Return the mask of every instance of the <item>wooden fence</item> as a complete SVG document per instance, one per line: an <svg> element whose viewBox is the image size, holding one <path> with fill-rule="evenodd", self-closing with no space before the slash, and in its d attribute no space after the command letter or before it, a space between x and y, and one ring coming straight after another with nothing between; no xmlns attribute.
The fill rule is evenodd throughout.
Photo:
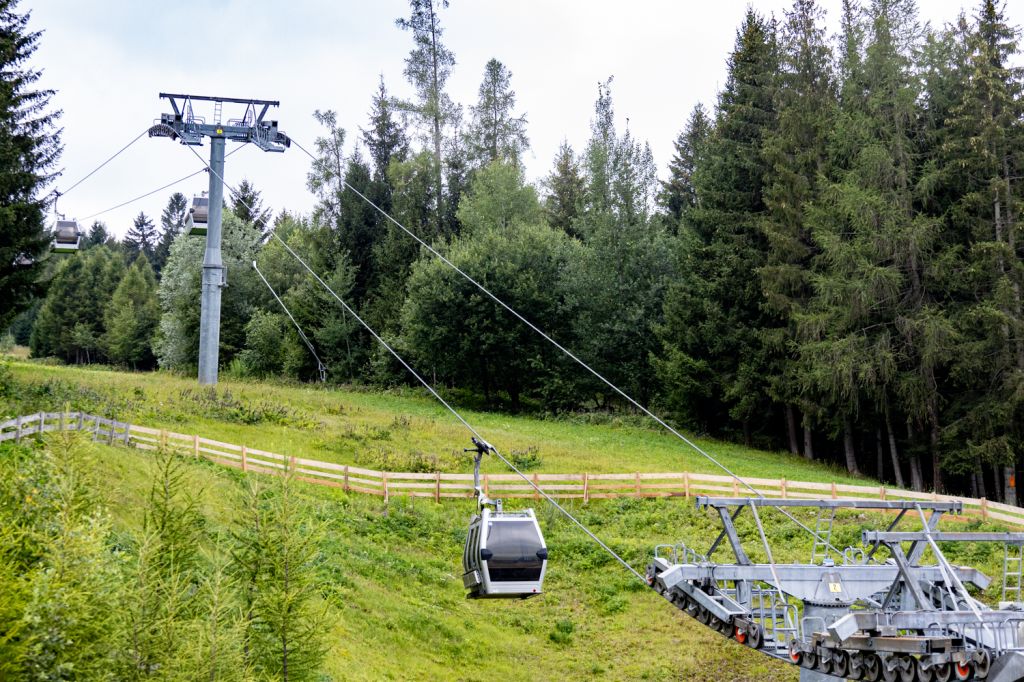
<svg viewBox="0 0 1024 682"><path fill-rule="evenodd" d="M145 427L82 413L38 413L0 423L0 442L48 432L71 430L88 432L99 442L148 450L166 448L181 454L252 472L277 473L291 469L298 478L310 483L341 488L347 491L383 496L386 500L395 495L431 498L438 502L443 498L469 498L474 495L472 474L386 472L280 454L191 435ZM584 504L591 500L624 497L688 497L700 494L746 497L756 495L738 481L728 476L687 472L675 473L645 473L573 474L529 473L530 480L554 499L580 499ZM748 477L743 479L761 495L768 498L829 499L867 498L889 500L957 501L963 502L965 514L1024 528L1024 508L982 499L964 498L876 486L769 479ZM490 497L540 499L540 494L517 474L483 474L483 488Z"/></svg>

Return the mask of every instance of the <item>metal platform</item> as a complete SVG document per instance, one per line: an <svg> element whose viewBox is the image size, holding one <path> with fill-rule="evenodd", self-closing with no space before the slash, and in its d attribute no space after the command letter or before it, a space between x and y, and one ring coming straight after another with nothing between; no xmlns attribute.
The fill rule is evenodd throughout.
<svg viewBox="0 0 1024 682"><path fill-rule="evenodd" d="M951 565L937 542L1004 542L1010 549L1024 545L1024 533L950 533L936 530L944 513L960 514L961 503L866 500L783 500L751 498L715 498L697 497L697 508L717 511L722 529L704 554L683 545L659 545L647 570L647 582L665 598L699 622L736 641L801 668L801 680L901 680L905 682L980 679L1002 682L1021 679L1024 674L1024 612L1015 603L996 611L972 597L966 586L985 589L992 581L977 569ZM819 516L810 564L776 564L762 524L760 509L774 507L817 508ZM832 522L840 509L887 510L899 512L886 529L863 531L861 547L835 548L831 542ZM752 561L735 523L745 509L753 517L759 553L768 560L759 564ZM732 553L718 564L712 558L727 543ZM917 528L896 530L899 525L911 523ZM1007 562L1013 572L1019 570L1019 563ZM922 563L928 549L929 563Z"/></svg>

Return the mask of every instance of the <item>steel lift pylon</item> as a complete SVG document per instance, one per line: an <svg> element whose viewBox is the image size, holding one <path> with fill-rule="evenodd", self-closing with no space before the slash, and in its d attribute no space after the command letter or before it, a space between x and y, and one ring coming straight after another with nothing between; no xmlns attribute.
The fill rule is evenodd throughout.
<svg viewBox="0 0 1024 682"><path fill-rule="evenodd" d="M938 542L1002 542L1013 548L1024 543L1024 533L953 533L937 530L942 514L961 514L962 503L871 500L786 500L754 498L697 497L697 508L718 513L721 530L704 555L682 544L657 546L646 580L658 593L701 623L746 646L801 668L801 681L814 682L840 679L924 682L973 679L1008 682L1024 679L1024 611L1018 603L1002 603L994 610L971 596L968 585L984 590L992 580L974 568L952 565L941 551ZM761 510L772 507L816 508L820 521L810 564L776 564L761 521ZM885 530L863 531L861 547L848 547L832 556L831 527L837 509L886 510L896 515ZM745 509L752 515L764 563L752 562L735 522ZM727 543L732 554L727 563L714 562L715 553ZM914 530L896 530L904 521L915 521Z"/></svg>
<svg viewBox="0 0 1024 682"><path fill-rule="evenodd" d="M167 137L188 146L201 146L204 137L209 137L211 142L209 166L208 218L202 280L198 379L200 384L216 385L218 372L221 290L226 284L226 271L221 254L221 237L225 144L227 140L253 144L265 152L282 152L290 146L290 139L278 129L278 121L264 120L269 108L280 106L278 101L161 93L159 98L169 100L173 113L163 113L149 130L149 137ZM193 104L197 101L214 102L214 114L210 122L193 114ZM245 112L242 118L222 122L224 103L245 105Z"/></svg>

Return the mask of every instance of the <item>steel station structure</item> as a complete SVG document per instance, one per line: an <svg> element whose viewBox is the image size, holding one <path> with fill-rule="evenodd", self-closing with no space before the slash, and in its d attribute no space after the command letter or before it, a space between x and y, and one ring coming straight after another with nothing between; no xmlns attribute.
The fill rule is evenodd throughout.
<svg viewBox="0 0 1024 682"><path fill-rule="evenodd" d="M767 655L801 667L801 681L813 682L840 679L922 682L975 679L1008 682L1024 679L1024 611L1020 600L1023 533L942 532L936 527L943 514L961 514L962 503L870 500L805 500L749 498L697 497L697 508L718 513L721 530L703 554L685 544L657 546L646 580L663 597L705 626ZM807 564L776 563L762 523L762 509L782 507L814 508L817 512L814 544ZM1004 542L1003 602L994 610L973 597L967 586L984 590L992 580L975 568L952 565L940 548L938 542ZM864 530L861 547L835 548L830 541L837 510L884 510L897 516L884 530ZM756 529L758 562L751 559L754 549L742 540L735 521L747 509ZM719 564L713 558L726 544L732 553ZM897 529L906 522L914 522L913 529Z"/></svg>

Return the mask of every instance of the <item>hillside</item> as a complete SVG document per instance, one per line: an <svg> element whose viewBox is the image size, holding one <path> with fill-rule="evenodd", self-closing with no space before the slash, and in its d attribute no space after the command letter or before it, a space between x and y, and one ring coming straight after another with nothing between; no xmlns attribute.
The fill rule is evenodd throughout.
<svg viewBox="0 0 1024 682"><path fill-rule="evenodd" d="M795 680L797 671L726 640L677 612L637 582L552 509L537 507L551 553L545 596L524 602L470 602L462 596L460 560L471 503L374 498L294 483L322 530L314 563L318 594L331 624L322 680L416 679L578 679ZM358 463L362 448L374 449L398 462L418 451L450 461L457 470L468 470L450 454L466 444L466 437L435 405L415 394L348 391L291 385L225 382L213 400L203 397L190 378L55 367L14 361L0 388L4 416L69 406L237 442L249 442L281 452ZM543 471L575 471L584 464L593 471L712 469L662 434L633 424L585 424L470 412L467 418L507 451L535 447ZM569 505L582 521L641 571L654 545L682 541L698 546L708 543L714 521L682 500L622 500ZM156 462L152 453L81 443L118 536L139 535ZM185 462L185 489L193 492L204 522L205 550L218 555L239 512L245 475L204 462ZM836 472L784 455L704 442L741 473L832 481ZM778 560L807 559L811 543L787 521L768 516L768 530L779 549ZM860 530L882 519L849 513L840 519L837 544L856 544ZM994 575L1002 550L983 547L949 559L972 563Z"/></svg>

